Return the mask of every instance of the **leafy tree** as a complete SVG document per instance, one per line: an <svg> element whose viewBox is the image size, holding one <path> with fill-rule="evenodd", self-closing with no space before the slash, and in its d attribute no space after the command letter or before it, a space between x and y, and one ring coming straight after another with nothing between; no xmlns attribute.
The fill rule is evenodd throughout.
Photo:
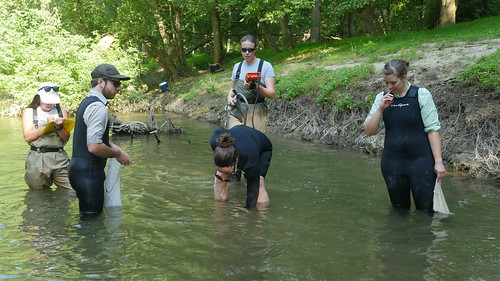
<svg viewBox="0 0 500 281"><path fill-rule="evenodd" d="M61 86L61 96L63 105L73 111L89 89L90 73L95 66L103 62L113 63L123 72L132 77L137 76L140 71L139 56L133 49L128 49L123 46L112 45L109 49L102 49L92 40L79 35L71 34L63 28L56 12L43 2L22 2L0 5L0 14L3 18L0 22L0 37L3 41L0 45L0 93L9 94L15 98L17 102L27 105L32 99L40 82L53 81Z"/></svg>
<svg viewBox="0 0 500 281"><path fill-rule="evenodd" d="M136 44L144 46L147 54L158 62L169 74L174 79L189 74L189 68L187 63L183 40L183 17L182 12L184 4L180 1L166 0L123 0L122 5L118 10L118 19L115 23L114 27L117 31L120 38L127 38L127 40Z"/></svg>

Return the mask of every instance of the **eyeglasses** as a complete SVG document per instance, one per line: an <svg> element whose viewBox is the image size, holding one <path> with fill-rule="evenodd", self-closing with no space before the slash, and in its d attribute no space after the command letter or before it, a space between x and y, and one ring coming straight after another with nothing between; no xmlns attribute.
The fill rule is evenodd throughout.
<svg viewBox="0 0 500 281"><path fill-rule="evenodd" d="M111 80L107 80L110 81L111 81L116 88L117 88L121 86L121 81Z"/></svg>
<svg viewBox="0 0 500 281"><path fill-rule="evenodd" d="M54 92L58 92L59 90L59 86L44 86L42 87L41 87L37 90L39 91L43 89L46 92L50 92L52 88Z"/></svg>
<svg viewBox="0 0 500 281"><path fill-rule="evenodd" d="M216 169L215 176L219 181L226 182L231 182L231 179L223 179L219 174L218 176L217 171Z"/></svg>
<svg viewBox="0 0 500 281"><path fill-rule="evenodd" d="M247 52L251 53L254 52L256 48L241 48L241 50L243 53Z"/></svg>

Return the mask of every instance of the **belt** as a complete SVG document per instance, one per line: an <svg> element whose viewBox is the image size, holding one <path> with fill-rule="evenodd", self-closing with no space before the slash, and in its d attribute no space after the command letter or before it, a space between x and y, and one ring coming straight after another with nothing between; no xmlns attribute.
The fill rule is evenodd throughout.
<svg viewBox="0 0 500 281"><path fill-rule="evenodd" d="M54 152L58 152L63 151L63 148L55 148L39 147L31 146L31 150L34 151L41 152L39 153Z"/></svg>
<svg viewBox="0 0 500 281"><path fill-rule="evenodd" d="M249 105L250 104L256 104L265 102L265 99L261 99L253 100L247 99ZM237 98L242 102L245 103L245 100L241 98Z"/></svg>

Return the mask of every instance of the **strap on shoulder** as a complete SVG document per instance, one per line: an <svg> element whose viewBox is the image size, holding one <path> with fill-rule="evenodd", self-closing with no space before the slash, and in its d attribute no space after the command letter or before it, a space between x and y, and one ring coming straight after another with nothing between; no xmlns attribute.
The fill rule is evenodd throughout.
<svg viewBox="0 0 500 281"><path fill-rule="evenodd" d="M33 110L33 121L36 129L38 129L38 121L37 112L37 108L32 108Z"/></svg>
<svg viewBox="0 0 500 281"><path fill-rule="evenodd" d="M61 118L63 118L63 114L61 109L60 104L56 104L56 108L58 113L58 116Z"/></svg>
<svg viewBox="0 0 500 281"><path fill-rule="evenodd" d="M243 62L243 61L239 63L237 71L235 76L235 80L238 80L240 75ZM260 59L257 72L262 72L262 68L265 61L261 59Z"/></svg>
<svg viewBox="0 0 500 281"><path fill-rule="evenodd" d="M417 95L419 88L419 87L412 85L411 85L408 93L408 97L415 98Z"/></svg>
<svg viewBox="0 0 500 281"><path fill-rule="evenodd" d="M258 68L258 72L260 73L262 72L262 68L263 66L264 60L260 59ZM260 80L260 77L258 81L261 85L263 85Z"/></svg>
<svg viewBox="0 0 500 281"><path fill-rule="evenodd" d="M240 75L243 62L243 61L239 63L237 71L235 76L235 80L239 80L239 77Z"/></svg>
<svg viewBox="0 0 500 281"><path fill-rule="evenodd" d="M258 68L258 72L262 72L263 63L266 62L264 60L260 59Z"/></svg>

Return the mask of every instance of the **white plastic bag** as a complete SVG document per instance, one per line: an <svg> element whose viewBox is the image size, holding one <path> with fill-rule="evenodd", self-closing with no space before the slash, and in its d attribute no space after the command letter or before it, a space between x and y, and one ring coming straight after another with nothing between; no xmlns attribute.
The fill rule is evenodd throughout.
<svg viewBox="0 0 500 281"><path fill-rule="evenodd" d="M105 192L104 197L104 204L105 208L118 207L122 206L120 191L120 172L121 164L114 158L108 159L108 168L104 185Z"/></svg>
<svg viewBox="0 0 500 281"><path fill-rule="evenodd" d="M449 210L442 190L440 181L436 180L434 191L433 206L433 210L436 212L444 214L454 214L449 211Z"/></svg>

